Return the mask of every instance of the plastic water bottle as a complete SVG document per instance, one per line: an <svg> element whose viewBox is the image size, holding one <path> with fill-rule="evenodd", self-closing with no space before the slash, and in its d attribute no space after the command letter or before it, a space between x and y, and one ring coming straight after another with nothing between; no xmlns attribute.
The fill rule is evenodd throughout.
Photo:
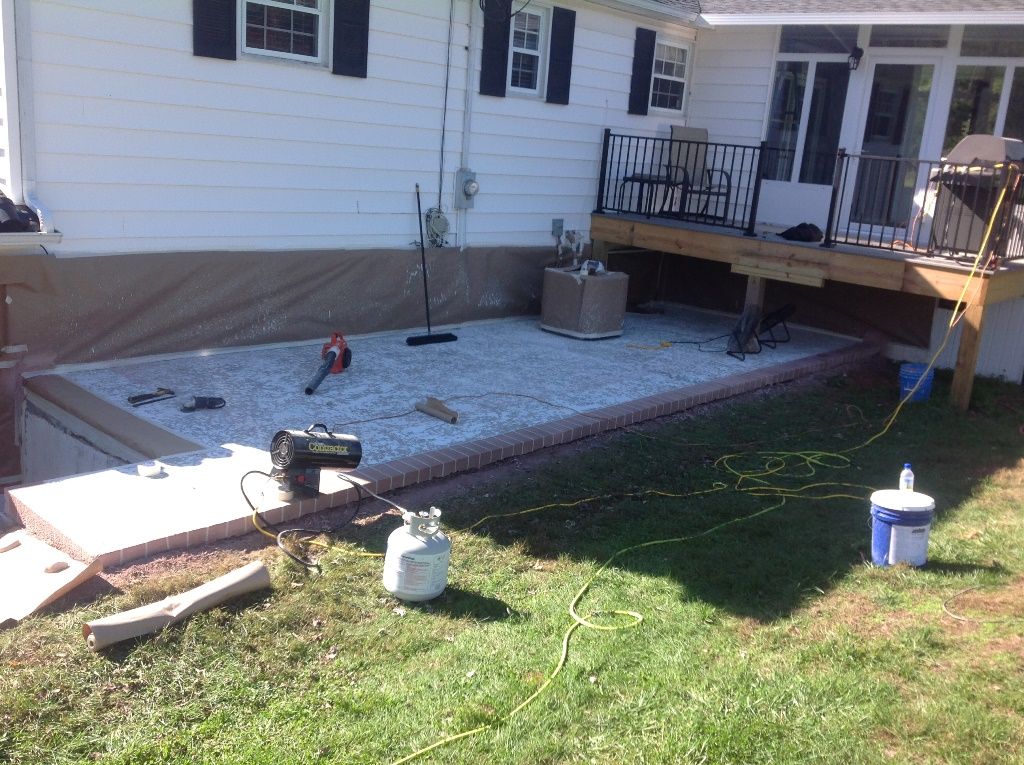
<svg viewBox="0 0 1024 765"><path fill-rule="evenodd" d="M900 474L899 481L899 487L901 490L912 491L914 490L914 474L909 463L905 463L903 469Z"/></svg>

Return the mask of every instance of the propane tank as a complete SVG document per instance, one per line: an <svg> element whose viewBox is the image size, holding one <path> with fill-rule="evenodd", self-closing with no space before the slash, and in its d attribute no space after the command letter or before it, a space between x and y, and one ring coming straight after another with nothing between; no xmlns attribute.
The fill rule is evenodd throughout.
<svg viewBox="0 0 1024 765"><path fill-rule="evenodd" d="M399 599L407 601L426 601L439 596L446 587L451 545L450 540L440 531L439 518L442 511L432 506L428 512L414 513L408 510L402 514L404 524L390 534L384 561L383 582L385 588Z"/></svg>

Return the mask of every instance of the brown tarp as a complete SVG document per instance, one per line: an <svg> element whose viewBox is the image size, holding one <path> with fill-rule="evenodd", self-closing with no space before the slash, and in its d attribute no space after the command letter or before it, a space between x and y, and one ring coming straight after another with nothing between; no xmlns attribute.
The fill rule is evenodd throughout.
<svg viewBox="0 0 1024 765"><path fill-rule="evenodd" d="M22 373L50 368L55 364L91 362L213 348L308 340L327 340L333 330L348 335L399 329L418 331L426 325L421 261L419 249L385 250L144 253L88 257L0 256L0 283L5 283L12 302L7 306L6 343L29 345L17 369L0 370L3 400L0 404L0 476L18 474L14 416ZM489 318L539 313L544 268L555 261L554 247L496 248L436 248L426 250L431 322L435 326Z"/></svg>
<svg viewBox="0 0 1024 765"><path fill-rule="evenodd" d="M19 474L18 451L16 445L16 412L20 404L22 394L20 382L24 371L49 368L54 360L52 344L43 339L51 336L54 326L53 311L58 287L55 272L56 259L43 253L37 255L0 255L0 347L28 345L27 352L17 352L5 355L3 360L14 362L12 366L0 368L0 478Z"/></svg>

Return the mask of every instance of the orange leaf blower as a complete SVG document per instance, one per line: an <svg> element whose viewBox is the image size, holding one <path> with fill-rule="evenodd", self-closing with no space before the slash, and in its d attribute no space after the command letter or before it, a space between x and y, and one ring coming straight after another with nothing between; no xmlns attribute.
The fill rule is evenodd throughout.
<svg viewBox="0 0 1024 765"><path fill-rule="evenodd" d="M352 354L344 338L340 332L333 332L328 343L324 344L321 353L322 363L305 387L306 395L312 395L328 374L336 374L340 373L349 367L351 363Z"/></svg>

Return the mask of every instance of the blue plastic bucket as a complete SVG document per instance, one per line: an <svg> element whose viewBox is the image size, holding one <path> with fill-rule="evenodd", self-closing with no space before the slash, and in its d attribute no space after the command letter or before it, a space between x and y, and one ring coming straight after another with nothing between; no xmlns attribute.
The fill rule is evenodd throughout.
<svg viewBox="0 0 1024 765"><path fill-rule="evenodd" d="M900 396L901 401L907 397L924 374L924 378L908 401L915 402L927 401L930 397L934 375L934 369L927 369L927 364L915 363L902 363L900 367L899 374Z"/></svg>
<svg viewBox="0 0 1024 765"><path fill-rule="evenodd" d="M886 566L904 563L914 566L926 565L929 532L934 515L935 502L931 497L917 492L898 490L881 490L873 493L870 498L872 523L871 551L873 565Z"/></svg>

